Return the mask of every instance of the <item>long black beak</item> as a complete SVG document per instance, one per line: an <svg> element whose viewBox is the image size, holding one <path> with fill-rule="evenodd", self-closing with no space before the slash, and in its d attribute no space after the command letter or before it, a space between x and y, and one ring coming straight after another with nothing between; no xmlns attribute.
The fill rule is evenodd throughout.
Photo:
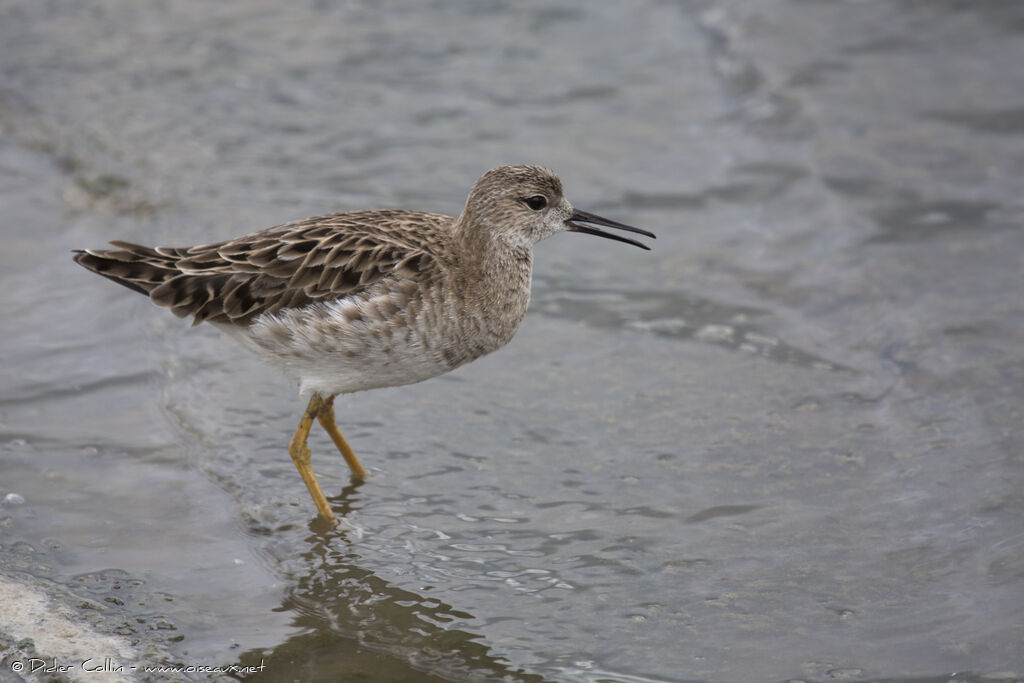
<svg viewBox="0 0 1024 683"><path fill-rule="evenodd" d="M655 235L648 231L611 220L575 208L567 223L569 231L590 234L634 245L646 250L651 250L648 246L639 241L607 232L594 227L581 225L578 223L586 223L608 227L640 234L655 239Z"/></svg>

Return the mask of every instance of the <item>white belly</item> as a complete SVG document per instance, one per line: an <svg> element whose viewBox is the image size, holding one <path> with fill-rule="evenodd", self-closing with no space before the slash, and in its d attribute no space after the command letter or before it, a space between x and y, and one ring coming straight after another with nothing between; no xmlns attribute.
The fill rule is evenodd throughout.
<svg viewBox="0 0 1024 683"><path fill-rule="evenodd" d="M249 348L279 367L299 384L301 393L327 395L414 383L434 377L498 348L508 341L489 334L485 320L452 309L452 304L444 299L431 300L418 297L401 308L394 307L394 295L384 286L360 296L283 311L276 315L258 317L249 328L227 330Z"/></svg>

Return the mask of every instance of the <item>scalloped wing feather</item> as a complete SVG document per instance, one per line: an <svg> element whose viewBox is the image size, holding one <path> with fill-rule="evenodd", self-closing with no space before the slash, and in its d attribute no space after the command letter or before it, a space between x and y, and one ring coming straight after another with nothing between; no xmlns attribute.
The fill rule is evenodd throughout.
<svg viewBox="0 0 1024 683"><path fill-rule="evenodd" d="M227 241L189 247L148 247L121 241L110 242L117 249L78 251L73 259L82 266L148 296L157 305L168 308L179 317L193 316L195 324L205 321L245 326L259 315L353 295L389 275L414 280L432 277L441 266L438 246L444 242L454 218L448 216L411 211L385 210L339 213L297 221Z"/></svg>

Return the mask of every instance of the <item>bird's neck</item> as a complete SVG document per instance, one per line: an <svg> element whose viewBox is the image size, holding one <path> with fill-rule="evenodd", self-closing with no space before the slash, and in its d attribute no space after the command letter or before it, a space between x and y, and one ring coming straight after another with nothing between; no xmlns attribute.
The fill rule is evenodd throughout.
<svg viewBox="0 0 1024 683"><path fill-rule="evenodd" d="M529 301L532 267L532 245L509 243L498 233L478 224L463 225L464 215L455 224L454 236L458 244L458 278L463 298L462 303L487 324L495 336L507 342L518 327L525 313Z"/></svg>
<svg viewBox="0 0 1024 683"><path fill-rule="evenodd" d="M460 271L467 277L488 283L510 285L514 283L528 287L532 263L532 244L525 241L514 241L513 236L478 223L465 213L456 220L453 231L456 244Z"/></svg>

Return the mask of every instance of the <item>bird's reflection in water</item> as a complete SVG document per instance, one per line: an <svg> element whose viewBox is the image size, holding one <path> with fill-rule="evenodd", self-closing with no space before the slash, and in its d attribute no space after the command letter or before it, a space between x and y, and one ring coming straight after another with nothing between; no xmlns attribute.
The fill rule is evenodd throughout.
<svg viewBox="0 0 1024 683"><path fill-rule="evenodd" d="M361 566L354 532L343 524L334 527L318 518L310 522L309 549L302 555L307 571L287 593L279 610L294 613L294 626L302 631L272 649L247 651L239 658L238 667L263 665L262 670L242 676L247 681L356 681L379 682L418 681L432 682L477 680L542 683L547 679L515 669L480 642L482 635L449 625L470 620L474 616L441 601L392 585ZM349 485L329 503L341 519L359 506L359 482Z"/></svg>

